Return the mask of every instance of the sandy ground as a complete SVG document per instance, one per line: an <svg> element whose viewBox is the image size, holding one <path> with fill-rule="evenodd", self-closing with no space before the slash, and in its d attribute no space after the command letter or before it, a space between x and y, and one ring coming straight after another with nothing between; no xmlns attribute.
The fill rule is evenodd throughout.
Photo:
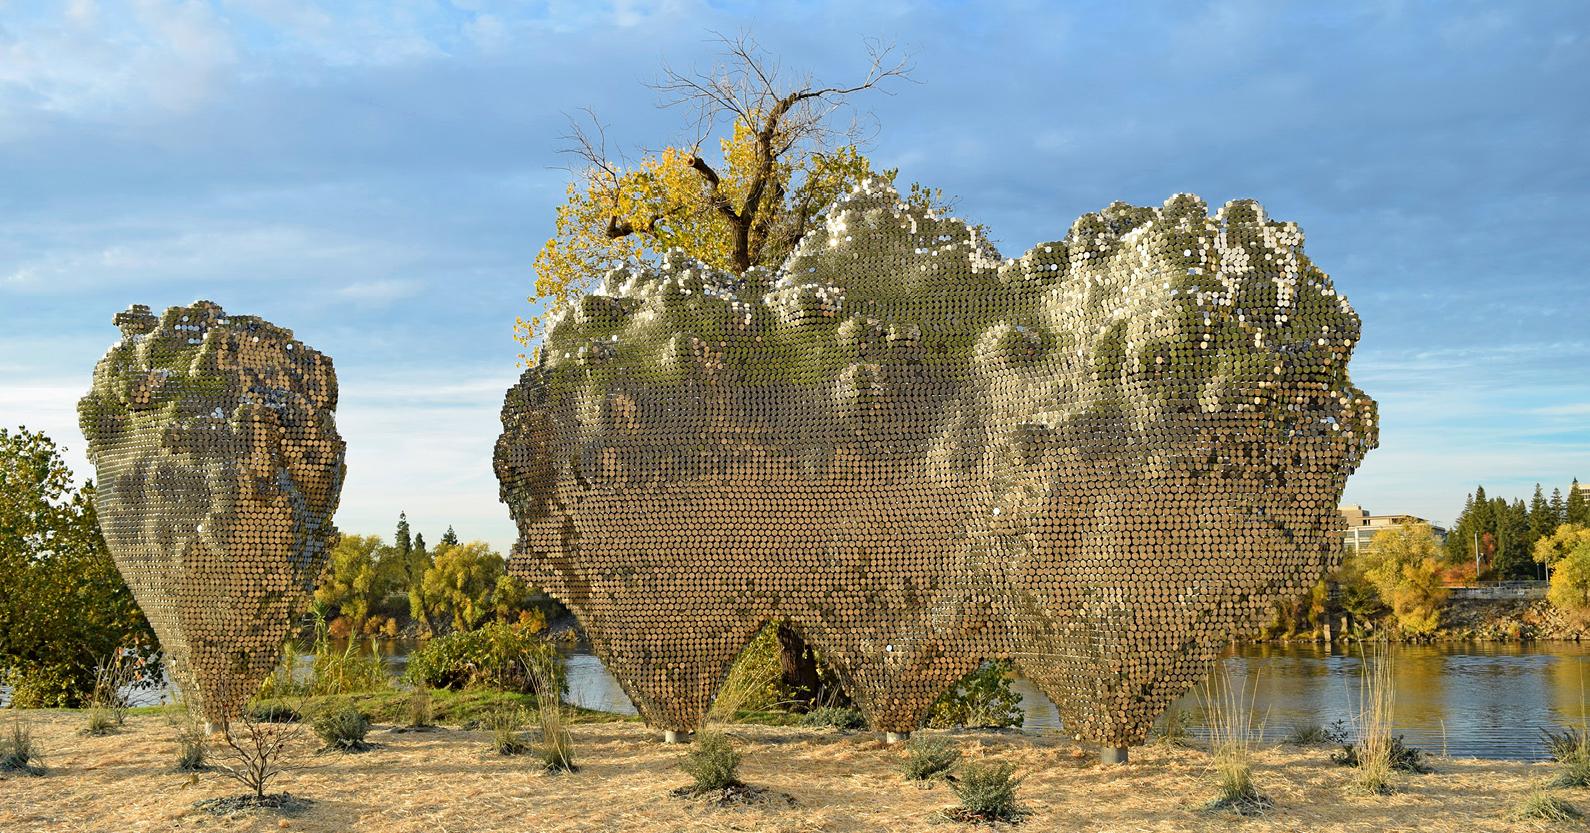
<svg viewBox="0 0 1590 833"><path fill-rule="evenodd" d="M793 796L794 803L721 808L668 795L689 780L676 768L683 748L662 745L639 723L588 724L573 726L579 773L542 775L533 756L505 758L486 753L487 732L451 729L430 733L393 733L379 726L369 735L379 748L360 754L315 753L312 734L299 739L294 760L311 767L286 774L275 788L313 800L310 808L290 816L256 810L218 817L193 807L197 800L239 794L240 786L212 772L196 778L171 771L176 732L162 715L134 715L119 735L79 737L80 713L31 711L28 715L49 772L42 777L0 776L0 832L69 831L265 830L460 833L467 831L939 831L974 830L939 815L956 802L944 783L925 788L902 781L897 768L904 753L865 734L754 726L728 727L744 751L743 780ZM1506 820L1507 809L1550 774L1549 764L1437 759L1437 774L1402 777L1400 791L1388 797L1363 796L1348 789L1348 772L1329 763L1329 749L1264 748L1256 755L1255 780L1276 806L1262 816L1246 818L1200 809L1214 795L1207 755L1195 749L1136 748L1129 766L1102 768L1091 753L1063 738L967 731L957 735L968 758L1011 760L1027 774L1018 794L1033 814L1014 831L1419 831L1423 833L1529 830L1538 825ZM1590 811L1590 790L1563 794ZM12 714L0 711L0 727L8 731ZM1553 829L1587 829L1581 823Z"/></svg>

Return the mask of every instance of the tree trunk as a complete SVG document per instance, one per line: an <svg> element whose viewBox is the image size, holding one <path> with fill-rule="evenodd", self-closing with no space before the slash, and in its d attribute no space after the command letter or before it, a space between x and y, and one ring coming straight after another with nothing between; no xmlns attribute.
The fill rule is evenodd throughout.
<svg viewBox="0 0 1590 833"><path fill-rule="evenodd" d="M781 650L780 655L782 682L794 692L797 699L804 702L804 708L809 708L818 696L821 685L815 657L811 649L787 623L780 623L777 629L777 635ZM797 703L797 708L803 707Z"/></svg>

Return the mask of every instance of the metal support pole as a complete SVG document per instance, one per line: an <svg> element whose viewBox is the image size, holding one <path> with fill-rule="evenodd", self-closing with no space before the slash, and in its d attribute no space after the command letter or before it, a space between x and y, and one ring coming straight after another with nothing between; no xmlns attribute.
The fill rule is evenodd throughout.
<svg viewBox="0 0 1590 833"><path fill-rule="evenodd" d="M693 736L692 732L687 731L669 730L665 730L663 740L665 744L686 744L690 743Z"/></svg>
<svg viewBox="0 0 1590 833"><path fill-rule="evenodd" d="M909 739L911 733L907 731L905 732L884 732L884 742L891 745Z"/></svg>
<svg viewBox="0 0 1590 833"><path fill-rule="evenodd" d="M1128 748L1124 747L1101 747L1100 752L1100 763L1106 765L1122 765L1128 763Z"/></svg>

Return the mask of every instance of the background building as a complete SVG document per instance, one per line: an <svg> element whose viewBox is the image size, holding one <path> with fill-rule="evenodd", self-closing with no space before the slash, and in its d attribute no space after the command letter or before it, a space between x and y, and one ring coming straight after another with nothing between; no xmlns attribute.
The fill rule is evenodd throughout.
<svg viewBox="0 0 1590 833"><path fill-rule="evenodd" d="M1400 524L1415 523L1428 523L1436 535L1444 542L1446 535L1445 529L1417 516L1402 514L1373 515L1361 506L1356 504L1338 507L1347 527L1343 534L1344 547L1349 550L1354 550L1363 545L1367 545L1378 532Z"/></svg>

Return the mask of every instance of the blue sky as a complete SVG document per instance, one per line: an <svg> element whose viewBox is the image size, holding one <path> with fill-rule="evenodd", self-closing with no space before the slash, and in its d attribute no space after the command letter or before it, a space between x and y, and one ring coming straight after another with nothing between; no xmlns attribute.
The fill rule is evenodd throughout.
<svg viewBox="0 0 1590 833"><path fill-rule="evenodd" d="M110 316L133 302L159 307L205 298L286 326L337 360L350 471L337 521L345 531L389 533L399 508L433 541L447 525L506 549L513 531L489 468L501 393L517 374L513 319L528 310L532 263L563 193L565 114L594 107L619 145L654 147L685 138L681 113L658 109L649 82L662 68L710 64L709 30L749 31L788 66L841 82L865 69L864 38L891 40L913 57L915 79L863 102L878 120L872 158L957 197L959 215L986 224L1007 257L1062 234L1076 216L1119 199L1152 205L1185 190L1216 203L1248 196L1307 231L1307 248L1365 320L1353 378L1382 404L1383 442L1349 483L1346 500L1450 522L1477 481L1504 495L1590 476L1590 77L1590 7L1582 3L967 3L483 2L300 3L293 0L37 4L0 1L0 425L42 427L64 444L79 475L89 474L72 410L96 361L117 335Z"/></svg>

